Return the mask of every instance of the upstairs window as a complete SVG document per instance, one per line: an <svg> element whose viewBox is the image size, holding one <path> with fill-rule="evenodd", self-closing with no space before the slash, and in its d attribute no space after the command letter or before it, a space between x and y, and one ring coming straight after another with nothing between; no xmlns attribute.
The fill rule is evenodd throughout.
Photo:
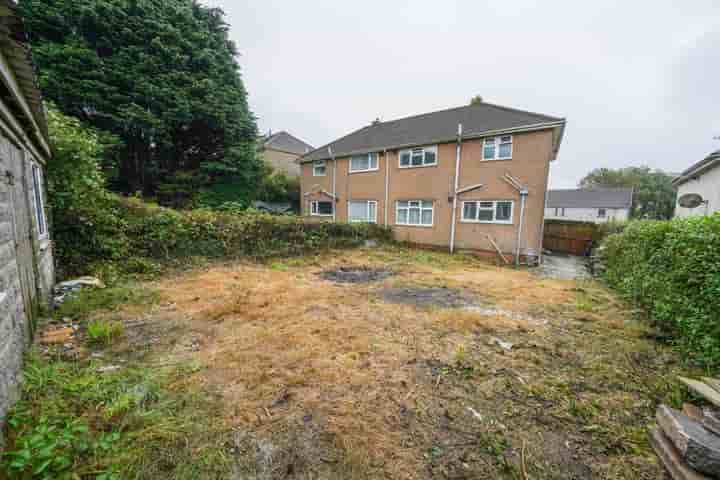
<svg viewBox="0 0 720 480"><path fill-rule="evenodd" d="M485 138L483 142L483 160L507 160L512 158L512 135L507 135L503 136Z"/></svg>
<svg viewBox="0 0 720 480"><path fill-rule="evenodd" d="M428 146L426 147L422 147L404 150L400 151L400 168L407 168L429 166L437 165L437 146Z"/></svg>
<svg viewBox="0 0 720 480"><path fill-rule="evenodd" d="M348 218L351 223L356 223L360 222L373 223L377 223L377 201L350 201L348 204Z"/></svg>
<svg viewBox="0 0 720 480"><path fill-rule="evenodd" d="M37 219L38 237L44 237L47 233L47 225L44 206L44 200L43 179L41 170L39 166L35 164L32 164L32 175L35 205L36 221Z"/></svg>
<svg viewBox="0 0 720 480"><path fill-rule="evenodd" d="M433 226L433 201L412 200L410 201L398 201L396 205L396 225L421 226Z"/></svg>
<svg viewBox="0 0 720 480"><path fill-rule="evenodd" d="M327 201L311 201L311 216L333 216L333 202Z"/></svg>
<svg viewBox="0 0 720 480"><path fill-rule="evenodd" d="M512 223L513 201L463 201L462 222L479 223L493 223L508 224Z"/></svg>
<svg viewBox="0 0 720 480"><path fill-rule="evenodd" d="M378 170L378 153L367 153L369 154L356 155L351 157L350 162L350 168L349 170L351 173L373 171Z"/></svg>
<svg viewBox="0 0 720 480"><path fill-rule="evenodd" d="M313 176L325 176L326 174L326 162L323 160L313 161Z"/></svg>

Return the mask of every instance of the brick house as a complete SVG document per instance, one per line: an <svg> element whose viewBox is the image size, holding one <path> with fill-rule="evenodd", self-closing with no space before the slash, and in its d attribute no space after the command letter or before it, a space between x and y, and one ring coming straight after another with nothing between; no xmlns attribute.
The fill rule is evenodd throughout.
<svg viewBox="0 0 720 480"><path fill-rule="evenodd" d="M304 215L326 220L375 222L391 227L397 240L440 247L486 251L500 250L515 257L516 261L522 256L539 256L541 251L543 221L550 162L555 159L562 140L565 124L564 119L486 103L481 103L384 122L377 121L313 151L301 157L301 194Z"/></svg>
<svg viewBox="0 0 720 480"><path fill-rule="evenodd" d="M47 126L41 95L39 91L22 20L18 16L15 3L9 0L0 0L0 128L0 428L4 422L7 412L17 395L23 353L30 341L40 306L48 304L54 279L52 247L45 209L44 173L50 154Z"/></svg>
<svg viewBox="0 0 720 480"><path fill-rule="evenodd" d="M310 145L285 131L274 133L269 133L260 139L258 148L261 156L265 162L279 171L285 172L289 177L298 177L300 174L300 168L297 160L303 155L315 149Z"/></svg>

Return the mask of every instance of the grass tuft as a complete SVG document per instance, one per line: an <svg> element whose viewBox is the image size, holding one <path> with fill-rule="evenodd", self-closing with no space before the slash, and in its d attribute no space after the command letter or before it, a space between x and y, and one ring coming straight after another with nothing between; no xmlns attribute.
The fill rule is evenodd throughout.
<svg viewBox="0 0 720 480"><path fill-rule="evenodd" d="M106 346L112 344L114 340L122 334L124 330L124 325L119 321L100 319L94 319L87 324L87 332L89 340L92 343L102 344Z"/></svg>

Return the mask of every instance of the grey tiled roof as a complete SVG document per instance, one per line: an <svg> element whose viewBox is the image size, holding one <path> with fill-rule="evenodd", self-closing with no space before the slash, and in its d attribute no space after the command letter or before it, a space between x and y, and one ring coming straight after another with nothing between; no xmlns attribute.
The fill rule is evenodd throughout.
<svg viewBox="0 0 720 480"><path fill-rule="evenodd" d="M487 103L480 103L384 122L373 123L313 151L302 158L303 162L329 158L328 147L331 147L335 156L376 151L387 149L453 141L457 137L458 124L463 124L463 138L479 137L484 133L551 123L564 122L564 119L510 108Z"/></svg>
<svg viewBox="0 0 720 480"><path fill-rule="evenodd" d="M702 160L694 164L679 175L673 180L673 184L677 186L682 184L696 175L698 175L716 165L720 164L720 150L719 150L712 153Z"/></svg>
<svg viewBox="0 0 720 480"><path fill-rule="evenodd" d="M632 204L633 189L629 188L622 188L612 189L608 188L606 189L582 189L560 190L551 190L548 192L547 203L547 208L630 208Z"/></svg>
<svg viewBox="0 0 720 480"><path fill-rule="evenodd" d="M282 131L263 138L262 141L264 147L283 151L299 155L303 155L313 150L314 147L301 140L285 131Z"/></svg>

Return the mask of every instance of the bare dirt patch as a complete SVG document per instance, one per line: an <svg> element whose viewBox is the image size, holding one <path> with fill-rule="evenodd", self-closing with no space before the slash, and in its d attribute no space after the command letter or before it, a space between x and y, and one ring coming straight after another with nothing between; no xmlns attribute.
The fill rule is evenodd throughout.
<svg viewBox="0 0 720 480"><path fill-rule="evenodd" d="M393 271L382 268L376 268L365 266L344 266L337 268L325 270L319 273L320 278L338 283L368 283L381 281L393 275Z"/></svg>
<svg viewBox="0 0 720 480"><path fill-rule="evenodd" d="M472 295L466 292L449 288L421 287L406 287L402 288L394 288L383 290L382 297L386 302L410 305L422 308L436 307L437 308L457 308L477 305L477 299Z"/></svg>
<svg viewBox="0 0 720 480"><path fill-rule="evenodd" d="M162 294L164 302L142 313L132 309L119 313L129 324L142 318L142 335L126 334L151 351L152 362L164 364L190 360L202 366L188 378L223 400L223 419L236 433L231 452L237 465L235 478L343 479L522 478L524 469L530 479L620 478L656 479L661 472L647 445L646 430L658 401L676 402L680 395L670 380L678 366L673 353L650 338L648 327L633 320L624 305L600 286L589 282L541 279L528 272L478 263L475 259L394 248L380 248L327 254L271 264L233 263L185 273L153 283ZM395 272L395 276L347 285L324 282L323 272L353 265ZM495 339L512 344L512 349L502 348ZM136 347L129 340L121 347L131 351ZM158 339L153 346L139 340L143 338Z"/></svg>

